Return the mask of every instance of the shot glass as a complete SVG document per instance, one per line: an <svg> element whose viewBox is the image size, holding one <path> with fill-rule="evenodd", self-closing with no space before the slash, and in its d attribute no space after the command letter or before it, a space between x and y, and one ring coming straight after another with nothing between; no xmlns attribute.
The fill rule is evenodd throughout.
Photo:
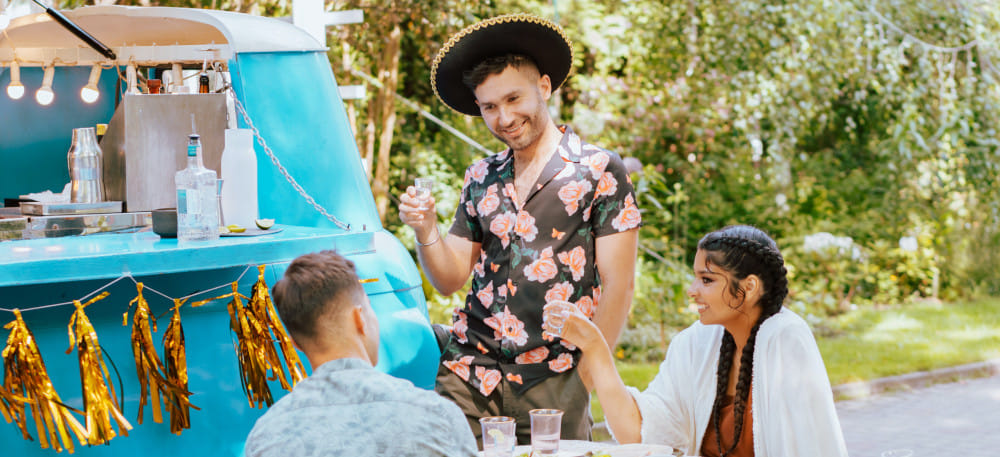
<svg viewBox="0 0 1000 457"><path fill-rule="evenodd" d="M531 444L532 452L541 455L553 455L558 453L561 430L561 422L563 414L563 410L553 409L534 409L529 412L531 423Z"/></svg>
<svg viewBox="0 0 1000 457"><path fill-rule="evenodd" d="M482 429L483 451L483 457L512 457L516 443L515 426L515 418L504 416L492 416L490 417L484 417L479 419Z"/></svg>
<svg viewBox="0 0 1000 457"><path fill-rule="evenodd" d="M416 178L414 182L414 186L416 190L417 197L421 202L419 209L423 210L427 210L426 202L430 199L435 181L431 178Z"/></svg>
<svg viewBox="0 0 1000 457"><path fill-rule="evenodd" d="M574 310L576 306L571 302L559 300L554 300L547 303L543 308L543 335L553 338L561 337L562 330L565 320L564 313Z"/></svg>

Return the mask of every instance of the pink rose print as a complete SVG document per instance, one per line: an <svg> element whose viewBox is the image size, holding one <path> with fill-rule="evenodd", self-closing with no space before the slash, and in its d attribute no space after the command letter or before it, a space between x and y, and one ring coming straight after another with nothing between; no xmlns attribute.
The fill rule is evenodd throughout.
<svg viewBox="0 0 1000 457"><path fill-rule="evenodd" d="M528 337L527 333L524 329L524 323L509 311L509 308L505 306L503 312L494 313L491 317L484 319L484 323L494 329L494 338L499 341L504 340L512 340L516 345L520 346L526 344Z"/></svg>
<svg viewBox="0 0 1000 457"><path fill-rule="evenodd" d="M481 382L479 389L484 396L489 396L502 379L502 376L499 370L493 369L487 369L481 366L476 366L476 376Z"/></svg>
<svg viewBox="0 0 1000 457"><path fill-rule="evenodd" d="M528 212L523 210L518 212L515 228L515 232L519 235L526 241L530 242L534 240L538 232L538 230L535 224L535 218L531 216Z"/></svg>
<svg viewBox="0 0 1000 457"><path fill-rule="evenodd" d="M635 204L632 195L630 194L626 196L625 202L625 206L617 216L612 221L612 226L620 232L628 230L638 226L641 221L641 216L638 209Z"/></svg>
<svg viewBox="0 0 1000 457"><path fill-rule="evenodd" d="M569 267L575 281L579 281L584 275L587 262L586 256L583 247L577 245L574 249L567 253L559 253L558 258L561 263Z"/></svg>
<svg viewBox="0 0 1000 457"><path fill-rule="evenodd" d="M490 224L490 231L500 239L503 247L506 248L510 242L510 233L516 223L516 216L510 212L506 212L494 218Z"/></svg>
<svg viewBox="0 0 1000 457"><path fill-rule="evenodd" d="M474 271L477 276L482 277L485 275L485 266L484 264L486 260L486 252L481 250L481 257L479 261L474 265Z"/></svg>
<svg viewBox="0 0 1000 457"><path fill-rule="evenodd" d="M558 271L557 267L553 259L552 247L549 247L542 251L539 258L524 268L524 272L528 280L539 282L545 282L555 277Z"/></svg>
<svg viewBox="0 0 1000 457"><path fill-rule="evenodd" d="M550 370L554 372L559 373L564 372L571 368L573 360L571 354L567 353L564 353L559 355L556 359L551 360L548 362Z"/></svg>
<svg viewBox="0 0 1000 457"><path fill-rule="evenodd" d="M468 326L467 315L456 307L453 313L453 321L452 334L456 336L458 342L463 343L463 344L468 342L467 334Z"/></svg>
<svg viewBox="0 0 1000 457"><path fill-rule="evenodd" d="M589 296L582 296L575 304L578 309L581 313L585 315L589 318L592 318L595 310L596 310L596 304L594 300Z"/></svg>
<svg viewBox="0 0 1000 457"><path fill-rule="evenodd" d="M442 362L444 365L465 381L469 381L470 369L470 365L474 358L472 355L462 357L456 361L446 361Z"/></svg>
<svg viewBox="0 0 1000 457"><path fill-rule="evenodd" d="M612 173L606 171L601 177L597 185L596 196L607 195L614 195L617 190L617 181Z"/></svg>
<svg viewBox="0 0 1000 457"><path fill-rule="evenodd" d="M476 295L480 302L484 308L489 309L493 302L494 297L493 290L493 285L492 281L487 284L487 286L478 291Z"/></svg>
<svg viewBox="0 0 1000 457"><path fill-rule="evenodd" d="M488 172L488 164L487 159L483 159L476 162L469 170L469 177L476 182L482 184Z"/></svg>
<svg viewBox="0 0 1000 457"><path fill-rule="evenodd" d="M549 349L545 346L541 346L530 351L525 352L517 356L515 359L515 364L530 364L543 362L549 356Z"/></svg>
<svg viewBox="0 0 1000 457"><path fill-rule="evenodd" d="M473 218L477 217L477 214L475 206L472 201L466 201L464 202L466 211L469 216ZM464 195L463 193L463 197L464 199Z"/></svg>
<svg viewBox="0 0 1000 457"><path fill-rule="evenodd" d="M568 280L563 282L554 284L546 293L544 297L545 302L549 302L558 300L563 301L568 301L573 292L573 286Z"/></svg>
<svg viewBox="0 0 1000 457"><path fill-rule="evenodd" d="M601 151L586 157L581 160L581 164L588 166L591 172L592 178L596 179L600 178L605 171L607 164L609 163L610 157L607 153Z"/></svg>
<svg viewBox="0 0 1000 457"><path fill-rule="evenodd" d="M571 181L562 186L558 192L558 196L565 206L568 215L573 215L579 208L579 202L593 187L589 181L583 180L579 181Z"/></svg>
<svg viewBox="0 0 1000 457"><path fill-rule="evenodd" d="M497 184L493 184L488 187L486 193L478 203L477 208L480 215L487 216L498 208L500 201L497 195Z"/></svg>

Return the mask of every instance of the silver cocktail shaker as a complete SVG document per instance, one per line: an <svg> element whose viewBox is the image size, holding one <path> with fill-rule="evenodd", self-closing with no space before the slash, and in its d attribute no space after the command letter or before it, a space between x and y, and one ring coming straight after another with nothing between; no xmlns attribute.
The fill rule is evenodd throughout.
<svg viewBox="0 0 1000 457"><path fill-rule="evenodd" d="M71 182L71 203L95 203L104 201L104 192L102 170L102 152L97 142L94 127L73 129L72 145L68 153L68 165Z"/></svg>

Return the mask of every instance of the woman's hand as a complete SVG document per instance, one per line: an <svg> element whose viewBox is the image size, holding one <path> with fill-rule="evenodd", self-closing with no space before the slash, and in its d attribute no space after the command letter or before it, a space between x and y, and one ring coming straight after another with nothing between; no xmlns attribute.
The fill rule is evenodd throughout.
<svg viewBox="0 0 1000 457"><path fill-rule="evenodd" d="M599 344L607 348L607 343L601 331L592 321L579 311L574 303L558 300L547 303L543 309L543 328L545 337L558 337L580 349L585 354L600 350Z"/></svg>

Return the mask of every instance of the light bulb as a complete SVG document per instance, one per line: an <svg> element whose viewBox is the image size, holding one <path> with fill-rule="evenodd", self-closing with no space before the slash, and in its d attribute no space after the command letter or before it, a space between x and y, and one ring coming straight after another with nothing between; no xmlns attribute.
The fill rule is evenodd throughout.
<svg viewBox="0 0 1000 457"><path fill-rule="evenodd" d="M136 94L140 93L137 87L137 75L136 68L133 64L129 64L126 69L127 93L132 94Z"/></svg>
<svg viewBox="0 0 1000 457"><path fill-rule="evenodd" d="M100 93L97 86L101 72L101 68L99 64L95 64L92 68L88 82L81 90L80 96L85 103L93 103L98 100Z"/></svg>
<svg viewBox="0 0 1000 457"><path fill-rule="evenodd" d="M54 99L54 93L52 89L52 83L54 76L54 66L49 66L44 70L44 74L42 86L36 92L35 97L37 102L41 105L46 106L52 103Z"/></svg>
<svg viewBox="0 0 1000 457"><path fill-rule="evenodd" d="M25 89L23 85L20 81L20 75L19 64L16 62L12 62L10 68L11 76L9 85L7 87L7 94L12 99L19 99L24 96Z"/></svg>

